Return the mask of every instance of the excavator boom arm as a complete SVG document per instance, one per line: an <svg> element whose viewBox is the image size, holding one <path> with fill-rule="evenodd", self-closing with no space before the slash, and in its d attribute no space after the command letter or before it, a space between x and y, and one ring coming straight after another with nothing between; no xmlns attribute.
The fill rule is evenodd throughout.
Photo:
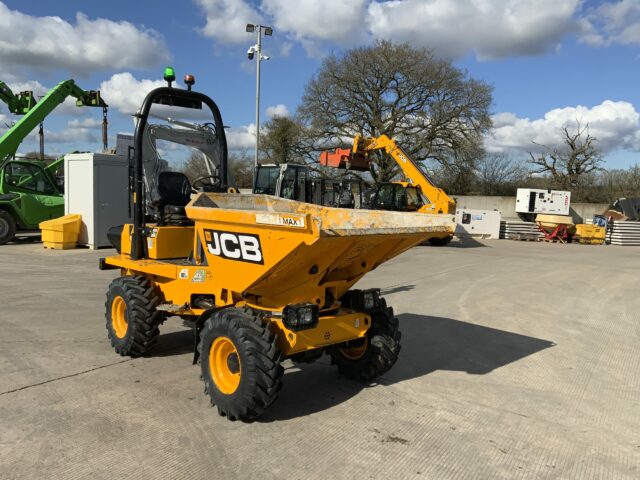
<svg viewBox="0 0 640 480"><path fill-rule="evenodd" d="M394 159L411 185L420 188L421 192L428 198L430 203L421 207L420 211L443 213L455 213L455 202L441 189L436 186L416 162L399 147L395 141L386 135L370 138L365 138L356 134L352 149L342 149L338 148L333 152L323 152L320 157L320 165L362 171L369 171L371 164L370 153L379 150L383 150Z"/></svg>
<svg viewBox="0 0 640 480"><path fill-rule="evenodd" d="M420 188L422 192L430 201L434 211L440 213L453 213L455 210L455 202L447 196L443 190L435 185L427 175L416 162L399 147L395 141L386 135L382 135L374 138L364 138L357 135L354 139L353 156L361 154L367 157L372 152L378 150L383 150L394 159L403 172L404 175L411 184Z"/></svg>

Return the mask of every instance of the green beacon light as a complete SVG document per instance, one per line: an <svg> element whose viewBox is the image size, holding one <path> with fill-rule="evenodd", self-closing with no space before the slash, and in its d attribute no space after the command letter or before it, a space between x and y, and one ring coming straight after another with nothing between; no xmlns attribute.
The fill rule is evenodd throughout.
<svg viewBox="0 0 640 480"><path fill-rule="evenodd" d="M172 82L175 81L175 72L173 67L166 67L164 70L164 80L167 81L169 87L173 86L172 85Z"/></svg>

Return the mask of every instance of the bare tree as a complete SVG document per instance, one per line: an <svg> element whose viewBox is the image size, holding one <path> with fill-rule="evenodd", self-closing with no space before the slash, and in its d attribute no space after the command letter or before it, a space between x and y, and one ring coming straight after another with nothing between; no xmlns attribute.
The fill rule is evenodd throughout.
<svg viewBox="0 0 640 480"><path fill-rule="evenodd" d="M241 188L251 188L252 186L254 169L254 162L252 152L251 154L247 148L229 151L228 162L230 173L235 182L236 187Z"/></svg>
<svg viewBox="0 0 640 480"><path fill-rule="evenodd" d="M240 188L251 188L253 179L253 159L247 148L243 149L229 151L228 158L228 165L231 179L235 181L236 186ZM208 176L209 172L204 155L200 152L195 151L190 154L182 170L192 183L197 178Z"/></svg>
<svg viewBox="0 0 640 480"><path fill-rule="evenodd" d="M189 156L184 165L181 171L189 178L190 182L192 182L197 179L206 176L210 174L207 168L207 163L203 153L196 151L192 151Z"/></svg>
<svg viewBox="0 0 640 480"><path fill-rule="evenodd" d="M477 163L476 175L480 190L483 195L506 195L513 194L518 183L523 181L526 178L528 170L523 160L514 159L504 154L497 153L484 155Z"/></svg>
<svg viewBox="0 0 640 480"><path fill-rule="evenodd" d="M597 198L596 201L610 202L619 197L640 197L640 165L635 164L626 170L620 169L616 169L600 172L594 183L596 192L590 192L593 198L595 193L599 193L604 194L604 197Z"/></svg>
<svg viewBox="0 0 640 480"><path fill-rule="evenodd" d="M586 175L599 169L602 162L602 157L596 145L596 139L589 132L588 124L583 127L578 120L574 132L567 125L561 129L563 146L559 147L551 147L534 143L544 150L536 156L530 152L530 164L535 165L532 173L545 174L551 175L556 184L563 189L575 188L579 187L580 182Z"/></svg>
<svg viewBox="0 0 640 480"><path fill-rule="evenodd" d="M491 126L489 110L492 100L492 87L480 81L468 77L467 72L457 68L448 60L438 58L430 50L383 41L373 46L353 49L342 56L331 55L325 59L317 74L306 86L299 112L300 118L305 124L309 150L315 151L338 146L348 146L349 140L356 134L375 136L386 134L398 140L407 153L418 161L429 159L441 165L458 164L473 158L461 152L475 152L482 143L482 136ZM377 152L371 173L376 182L391 180L398 174L398 167L392 160Z"/></svg>
<svg viewBox="0 0 640 480"><path fill-rule="evenodd" d="M276 163L302 162L304 155L302 141L303 126L297 120L287 117L276 116L264 124L263 131L260 136L260 145L263 158L269 162Z"/></svg>

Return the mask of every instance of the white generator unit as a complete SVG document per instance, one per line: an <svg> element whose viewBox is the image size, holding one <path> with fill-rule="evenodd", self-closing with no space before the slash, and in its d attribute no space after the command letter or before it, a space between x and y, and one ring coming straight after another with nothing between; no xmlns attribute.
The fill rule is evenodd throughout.
<svg viewBox="0 0 640 480"><path fill-rule="evenodd" d="M501 212L497 211L466 209L458 209L456 212L456 226L455 235L460 238L465 237L477 237L489 239L499 239L500 233Z"/></svg>
<svg viewBox="0 0 640 480"><path fill-rule="evenodd" d="M64 159L65 177L65 214L82 214L82 225L79 238L79 244L87 246L93 249L110 246L107 236L107 232L111 227L130 222L128 188L129 176L128 159L124 156L101 153L76 153L65 155Z"/></svg>
<svg viewBox="0 0 640 480"><path fill-rule="evenodd" d="M544 214L565 215L569 215L570 207L570 199L571 193L567 191L561 191L538 189L531 189L519 188L517 190L515 211L518 213L528 214L536 214L540 213Z"/></svg>

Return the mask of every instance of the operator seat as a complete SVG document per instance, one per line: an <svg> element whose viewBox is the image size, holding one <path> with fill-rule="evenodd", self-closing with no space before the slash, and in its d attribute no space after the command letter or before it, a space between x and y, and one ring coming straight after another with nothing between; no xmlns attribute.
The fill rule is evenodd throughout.
<svg viewBox="0 0 640 480"><path fill-rule="evenodd" d="M354 208L355 206L355 199L353 193L349 190L345 189L340 193L339 200L339 206L343 208Z"/></svg>
<svg viewBox="0 0 640 480"><path fill-rule="evenodd" d="M157 202L157 206L159 214L158 225L163 225L186 226L193 225L193 221L186 216L185 206L189 203L193 189L186 175L180 172L174 172L166 171L160 173L158 179L158 187L159 199Z"/></svg>

